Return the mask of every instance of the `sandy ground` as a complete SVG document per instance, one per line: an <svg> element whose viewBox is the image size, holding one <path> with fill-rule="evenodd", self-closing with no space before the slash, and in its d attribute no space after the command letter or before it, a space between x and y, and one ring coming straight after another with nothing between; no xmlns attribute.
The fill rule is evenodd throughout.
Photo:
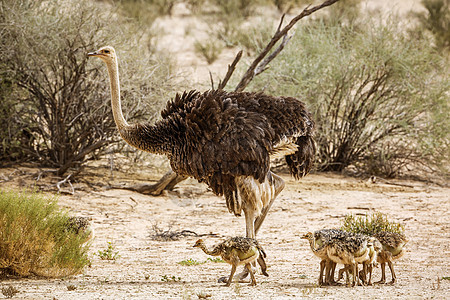
<svg viewBox="0 0 450 300"><path fill-rule="evenodd" d="M159 178L157 172L150 175L117 173L112 180L106 166L74 183L75 195L60 195L59 203L75 215L91 217L95 233L90 252L92 266L85 268L82 274L64 279L7 279L0 283L1 288L10 285L19 289L16 299L197 299L205 295L209 299L229 299L233 298L254 299L282 299L293 298L348 299L450 299L450 281L442 278L450 276L450 214L449 189L419 182L401 181L369 183L358 179L332 174L312 174L300 181L295 181L287 175L283 175L287 185L276 201L258 236L267 253L269 278L257 273L258 286L252 288L245 283L235 283L226 288L216 280L221 276L230 274L229 264L209 261L207 255L192 246L199 237L186 236L174 241L160 241L152 239L156 228L175 232L190 230L202 236L208 246L212 246L227 237L246 234L244 220L228 213L224 200L208 191L206 186L193 180L184 181L175 190L159 197L148 196L125 190L107 188L111 185L139 183L138 178ZM375 212L383 212L391 220L404 224L409 241L406 256L395 263L398 280L395 285L379 285L350 288L344 286L317 287L319 261L312 253L307 242L298 238L305 232L325 228L338 227L346 214L364 214ZM37 177L37 170L27 169L15 170L1 169L1 187L17 187ZM120 256L116 261L101 260L97 253L106 248L109 241ZM44 178L38 183L42 189L55 180L51 178ZM184 266L179 263L191 259L204 264ZM380 269L374 271L375 281L380 279ZM63 190L70 191L69 184L64 184Z"/></svg>
<svg viewBox="0 0 450 300"><path fill-rule="evenodd" d="M233 298L258 299L316 298L321 299L450 299L450 281L442 278L450 276L450 214L449 189L420 182L402 181L369 183L365 181L333 174L312 174L298 182L284 174L287 185L276 201L258 236L268 255L267 260L269 277L257 275L258 286L250 287L244 283L235 283L230 288L216 282L219 277L230 273L230 265L208 261L208 256L192 246L199 237L187 236L175 241L159 241L151 239L155 226L163 230L179 231L190 230L202 236L209 247L229 236L245 235L244 219L228 214L224 199L213 195L206 186L193 180L183 181L176 190L159 197L148 196L125 190L107 188L112 185L148 182L157 179L165 172L143 167L140 173L111 173L106 164L73 181L75 191L74 195L61 194L59 203L75 215L91 217L95 233L90 252L92 266L84 270L82 274L64 279L10 279L0 282L0 287L11 285L19 289L16 299L199 299L229 299ZM345 214L367 214L375 211L384 213L392 220L404 224L409 241L407 255L395 264L398 280L396 284L349 288L344 286L317 287L319 260L312 254L306 241L299 238L305 232L324 228L339 227ZM166 33L159 46L167 48L178 58L179 69L193 84L209 82L209 71L222 78L226 65L232 61L236 51L228 50L213 65L208 65L193 52L193 44L196 38L206 37L204 29L195 19L181 11L162 20L159 25ZM39 169L0 169L0 188L30 186L39 176ZM377 1L367 1L367 9L400 10L419 9L419 0ZM116 261L101 260L97 254L99 250L105 250L109 241L120 256ZM56 178L44 177L36 183L45 190L55 191ZM204 264L185 266L178 263L191 259ZM381 272L378 268L373 276L378 280ZM71 191L66 183L62 189Z"/></svg>

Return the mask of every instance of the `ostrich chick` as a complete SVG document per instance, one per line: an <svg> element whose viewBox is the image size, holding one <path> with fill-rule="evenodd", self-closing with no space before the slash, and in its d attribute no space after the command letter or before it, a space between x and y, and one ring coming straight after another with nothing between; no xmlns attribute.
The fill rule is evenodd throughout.
<svg viewBox="0 0 450 300"><path fill-rule="evenodd" d="M382 231L373 235L382 245L382 249L378 253L377 258L377 262L381 264L381 268L382 272L381 280L375 283L384 284L386 280L385 271L385 264L387 263L390 269L392 277L390 284L394 284L396 280L396 277L393 266L393 261L398 259L402 257L405 253L404 247L408 241L404 235L402 234L391 232Z"/></svg>
<svg viewBox="0 0 450 300"><path fill-rule="evenodd" d="M342 231L337 229L323 229L314 232L314 233L309 232L301 237L302 239L306 239L309 241L310 247L312 251L315 255L321 259L320 266L319 285L322 286L322 285L335 284L334 277L334 270L336 265L333 261L329 259L327 252L327 246L328 246L332 236L336 236L346 234ZM325 270L325 281L323 280L324 272Z"/></svg>
<svg viewBox="0 0 450 300"><path fill-rule="evenodd" d="M363 254L359 256L355 256L355 261L363 264L363 269L359 273L359 278L364 285L372 285L372 274L373 266L376 266L377 260L377 255L380 251L382 247L381 243L377 239L373 237L362 235L367 241L367 247L369 251L368 254L364 251L360 253ZM339 270L338 282L343 276L344 272L352 271L350 265L346 265L343 269ZM370 276L367 281L367 275Z"/></svg>
<svg viewBox="0 0 450 300"><path fill-rule="evenodd" d="M66 223L65 224L65 230L68 232L72 232L78 235L82 234L82 235L86 237L85 242L93 238L94 234L92 226L90 224L90 218L86 217L80 217L76 216L74 217L69 217Z"/></svg>
<svg viewBox="0 0 450 300"><path fill-rule="evenodd" d="M361 234L346 233L338 236L331 236L331 239L327 248L327 252L328 256L333 262L343 264L346 266L340 273L340 278L343 270L346 271L347 277L347 285L349 285L349 277L348 270L351 270L354 275L351 286L359 285L359 277L355 274L358 274L358 263L363 263L371 260L369 255L370 251L369 237Z"/></svg>
<svg viewBox="0 0 450 300"><path fill-rule="evenodd" d="M261 268L262 272L265 276L269 276L265 269L267 269L265 261L266 254L258 242L254 238L238 237L232 237L217 245L211 250L207 249L202 239L198 240L193 247L200 247L206 254L214 256L221 256L223 260L232 265L231 273L225 286L230 286L235 272L238 265L244 264L251 277L251 281L250 285L256 285L256 280L253 271L251 267L251 263L257 261Z"/></svg>

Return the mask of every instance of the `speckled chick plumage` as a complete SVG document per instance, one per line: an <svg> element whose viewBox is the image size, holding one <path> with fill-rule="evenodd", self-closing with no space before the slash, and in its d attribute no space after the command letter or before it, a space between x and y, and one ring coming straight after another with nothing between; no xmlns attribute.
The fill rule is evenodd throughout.
<svg viewBox="0 0 450 300"><path fill-rule="evenodd" d="M69 232L73 232L76 234L85 234L86 236L86 240L92 239L93 235L93 230L90 223L90 218L86 217L78 216L71 216L73 217L69 217L65 225L65 229Z"/></svg>
<svg viewBox="0 0 450 300"><path fill-rule="evenodd" d="M269 276L267 272L266 273L267 267L265 261L266 255L265 251L256 239L244 237L232 237L214 246L212 250L209 250L202 239L197 240L194 246L203 250L206 254L214 256L221 256L222 259L233 266L232 272L226 285L230 285L236 267L239 265L245 264L249 271L252 278L252 285L256 284L253 273L250 266L250 263L257 261L261 268L262 272L265 276Z"/></svg>
<svg viewBox="0 0 450 300"><path fill-rule="evenodd" d="M382 270L381 280L376 283L385 283L386 279L385 268L386 262L390 269L392 277L391 284L395 283L396 279L396 275L394 270L393 261L399 259L404 255L406 251L404 247L408 241L405 235L398 233L382 231L373 235L374 239L375 238L381 243L382 247L377 254L377 262L381 264L381 272Z"/></svg>
<svg viewBox="0 0 450 300"><path fill-rule="evenodd" d="M344 231L336 229L324 229L313 232L315 233L309 232L301 237L302 239L306 239L309 241L310 247L314 254L320 258L325 260L328 256L326 246L329 246L332 240L336 238L343 238L341 237L347 234Z"/></svg>
<svg viewBox="0 0 450 300"><path fill-rule="evenodd" d="M392 255L392 260L400 259L405 253L404 247L408 241L405 235L398 233L382 231L373 235L382 245L382 250L390 252Z"/></svg>
<svg viewBox="0 0 450 300"><path fill-rule="evenodd" d="M301 237L302 239L306 239L309 241L310 247L312 251L315 255L321 259L320 266L319 285L328 284L334 281L333 274L335 265L328 256L328 248L331 244L332 237L339 237L347 233L343 231L338 229L323 229L314 232L314 233L309 232ZM324 270L325 272L325 281L323 280Z"/></svg>

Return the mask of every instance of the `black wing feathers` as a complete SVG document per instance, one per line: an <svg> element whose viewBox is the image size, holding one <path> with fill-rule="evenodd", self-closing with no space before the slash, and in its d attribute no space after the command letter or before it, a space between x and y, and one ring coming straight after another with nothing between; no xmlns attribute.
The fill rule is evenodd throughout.
<svg viewBox="0 0 450 300"><path fill-rule="evenodd" d="M270 153L275 145L284 139L295 139L299 148L299 152L287 157L287 161L293 175L298 177L310 170L314 149L314 143L312 139L314 124L309 113L305 109L303 103L293 98L285 97L274 97L258 93L240 93L217 90L200 93L196 91L185 92L169 102L161 114L164 121L177 129L177 136L172 145L173 149L170 158L172 167L176 173L190 176L207 183L214 192L219 195L225 194L230 210L236 213L237 209L232 203L237 197L235 177L240 176L252 176L262 183L269 169Z"/></svg>

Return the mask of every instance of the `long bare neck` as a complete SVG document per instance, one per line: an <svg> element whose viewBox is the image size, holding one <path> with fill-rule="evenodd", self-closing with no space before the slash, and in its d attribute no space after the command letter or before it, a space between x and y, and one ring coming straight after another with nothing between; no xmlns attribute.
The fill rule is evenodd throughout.
<svg viewBox="0 0 450 300"><path fill-rule="evenodd" d="M211 250L207 249L207 248L203 242L199 247L207 254L213 256L217 256L221 255L222 251L217 246L212 249L214 250Z"/></svg>
<svg viewBox="0 0 450 300"><path fill-rule="evenodd" d="M315 243L314 239L310 238L309 240L308 238L308 241L310 245L310 247L313 252L316 251L315 244Z"/></svg>
<svg viewBox="0 0 450 300"><path fill-rule="evenodd" d="M111 101L113 114L115 122L119 130L119 132L125 128L129 125L125 119L122 112L120 96L120 89L119 76L117 59L106 63L109 75L110 80L111 94Z"/></svg>
<svg viewBox="0 0 450 300"><path fill-rule="evenodd" d="M113 61L107 61L106 63L110 79L111 93L111 101L114 120L121 136L127 143L136 148L147 152L163 154L170 152L170 137L166 136L168 132L167 128L162 128L146 124L128 124L123 115L122 111L120 95L120 88L118 67L117 58Z"/></svg>

